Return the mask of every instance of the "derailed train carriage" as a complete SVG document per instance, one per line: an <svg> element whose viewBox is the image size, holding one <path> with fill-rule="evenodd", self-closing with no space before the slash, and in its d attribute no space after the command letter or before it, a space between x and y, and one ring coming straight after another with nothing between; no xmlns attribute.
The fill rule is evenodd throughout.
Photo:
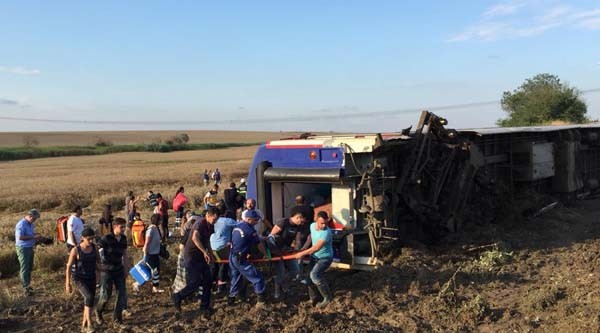
<svg viewBox="0 0 600 333"><path fill-rule="evenodd" d="M258 206L270 221L286 216L293 205L295 196L301 193L316 210L327 210L334 221L334 266L343 268L370 269L379 265L383 249L396 245L398 240L416 239L427 242L436 241L443 233L458 231L466 222L494 220L499 201L523 191L533 191L558 198L568 199L596 191L599 187L600 171L600 124L461 130L446 129L447 120L424 110L414 132L409 128L399 133L387 134L334 135L322 136L306 135L296 138L273 141L259 146L248 174L248 197L256 198Z"/></svg>

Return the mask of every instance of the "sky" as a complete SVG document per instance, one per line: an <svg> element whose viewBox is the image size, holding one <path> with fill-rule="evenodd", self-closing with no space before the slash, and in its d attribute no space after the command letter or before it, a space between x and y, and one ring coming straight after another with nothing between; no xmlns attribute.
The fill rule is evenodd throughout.
<svg viewBox="0 0 600 333"><path fill-rule="evenodd" d="M158 129L380 132L398 131L418 122L419 110L428 109L448 119L450 128L492 127L505 114L499 104L503 91L511 91L538 73L550 73L582 91L591 119L600 119L600 2L594 1L515 0L511 1L310 1L47 1L0 1L0 131L160 130Z"/></svg>

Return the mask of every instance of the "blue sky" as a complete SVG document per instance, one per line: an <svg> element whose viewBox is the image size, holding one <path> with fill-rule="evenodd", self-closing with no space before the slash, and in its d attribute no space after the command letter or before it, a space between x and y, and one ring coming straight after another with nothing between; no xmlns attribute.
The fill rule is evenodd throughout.
<svg viewBox="0 0 600 333"><path fill-rule="evenodd" d="M429 108L449 119L451 128L488 127L504 114L497 103L503 91L516 89L525 79L540 73L551 73L583 91L591 118L600 118L600 75L600 4L596 1L524 1L423 1L411 3L400 1L232 1L226 3L191 1L164 2L154 1L2 1L0 7L0 131L110 130L133 129L183 129L387 131L397 131L418 121L418 109ZM72 122L10 120L6 118L68 120ZM490 102L469 107L464 104Z"/></svg>

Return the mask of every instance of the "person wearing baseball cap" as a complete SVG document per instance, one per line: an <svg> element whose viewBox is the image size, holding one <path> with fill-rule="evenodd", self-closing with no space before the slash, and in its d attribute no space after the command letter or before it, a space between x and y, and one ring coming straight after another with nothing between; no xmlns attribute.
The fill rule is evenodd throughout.
<svg viewBox="0 0 600 333"><path fill-rule="evenodd" d="M240 290L242 286L243 278L249 281L253 286L258 299L256 305L259 309L265 306L265 281L263 276L247 258L253 246L257 245L261 253L266 254L260 238L253 226L258 222L259 216L256 211L252 210L247 213L245 220L241 222L233 229L231 237L231 248L229 258L229 263L231 278L231 282L227 305L233 305L237 297L244 297L243 292L240 296Z"/></svg>
<svg viewBox="0 0 600 333"><path fill-rule="evenodd" d="M20 267L20 277L24 294L27 296L31 294L33 290L30 285L31 276L31 272L33 268L34 256L34 247L36 243L41 237L40 235L35 233L34 222L40 218L41 216L38 210L34 208L28 211L28 213L16 224L15 231L16 251Z"/></svg>

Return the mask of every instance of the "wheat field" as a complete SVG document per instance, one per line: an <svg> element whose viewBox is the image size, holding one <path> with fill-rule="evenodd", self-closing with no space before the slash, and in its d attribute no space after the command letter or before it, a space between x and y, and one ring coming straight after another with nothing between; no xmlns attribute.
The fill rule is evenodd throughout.
<svg viewBox="0 0 600 333"><path fill-rule="evenodd" d="M31 208L38 208L43 216L36 223L36 232L49 237L56 237L55 220L62 215L68 215L74 205L83 205L83 218L95 228L105 203L113 204L114 215L124 217L124 198L128 191L133 191L136 196L145 196L149 189L162 194L167 200L171 200L179 186L184 186L190 202L188 206L193 209L208 189L203 186L201 175L204 169L220 168L224 186L232 181L238 183L241 177L246 177L248 168L257 146L197 151L185 151L166 153L126 153L92 156L62 157L6 162L0 162L0 211L4 211L0 216L0 276L13 276L7 283L12 286L17 283L18 264L14 248L14 228L19 219ZM35 268L52 272L63 267L66 254L63 243L40 247L36 254ZM152 210L146 202L140 202L140 210L143 220L149 220Z"/></svg>

